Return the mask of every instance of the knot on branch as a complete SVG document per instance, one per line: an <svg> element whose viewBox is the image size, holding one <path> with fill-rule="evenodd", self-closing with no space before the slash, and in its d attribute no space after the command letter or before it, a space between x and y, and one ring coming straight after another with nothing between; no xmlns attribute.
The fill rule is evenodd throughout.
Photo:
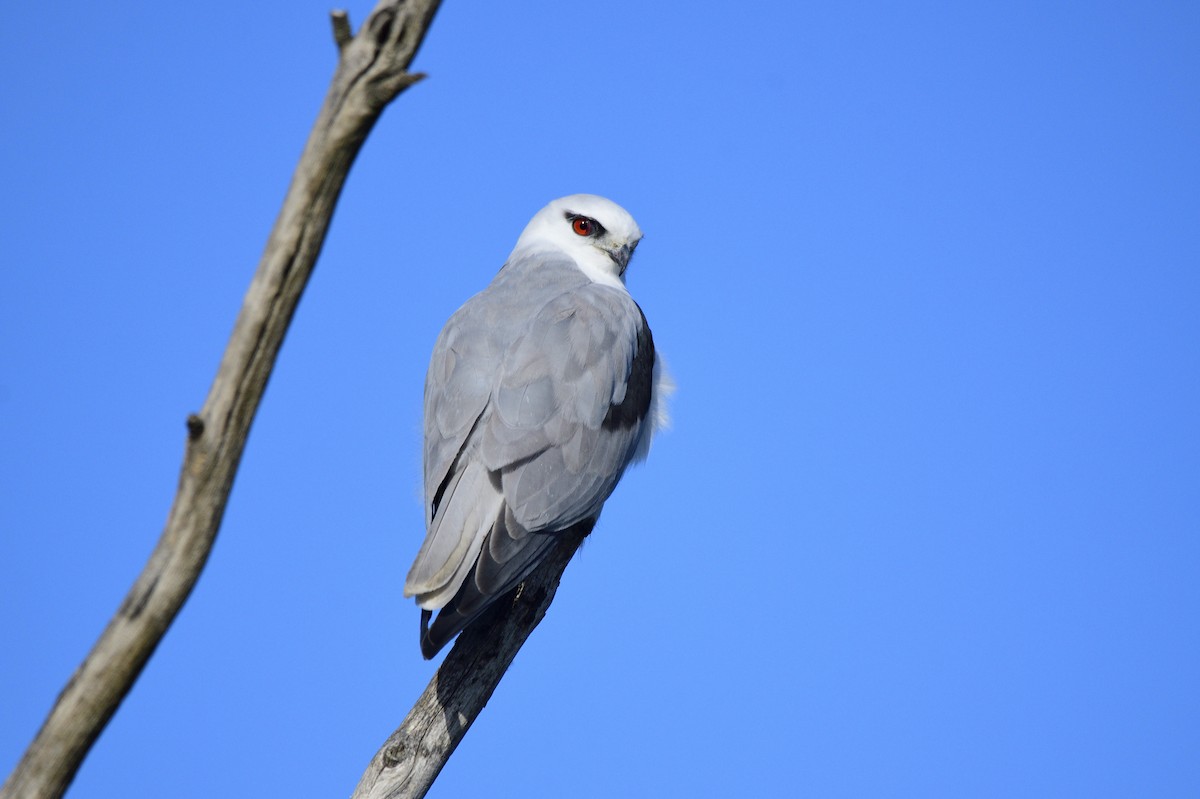
<svg viewBox="0 0 1200 799"><path fill-rule="evenodd" d="M392 44L391 37L393 25L396 17L395 11L390 7L381 9L370 17L367 24L371 35L377 47L384 48ZM403 36L404 26L401 22L400 35Z"/></svg>
<svg viewBox="0 0 1200 799"><path fill-rule="evenodd" d="M205 428L205 424L202 418L197 414L193 413L188 416L186 422L189 440L194 441L198 439L203 435Z"/></svg>
<svg viewBox="0 0 1200 799"><path fill-rule="evenodd" d="M392 769L404 762L407 755L407 746L405 740L400 740L390 745L386 746L381 756L383 766L388 769Z"/></svg>

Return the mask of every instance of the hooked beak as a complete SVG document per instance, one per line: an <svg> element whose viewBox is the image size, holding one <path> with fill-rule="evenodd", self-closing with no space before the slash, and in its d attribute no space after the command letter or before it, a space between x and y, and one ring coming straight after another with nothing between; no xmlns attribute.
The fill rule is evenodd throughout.
<svg viewBox="0 0 1200 799"><path fill-rule="evenodd" d="M633 253L637 246L639 239L630 243L626 243L604 249L604 251L616 264L619 276L623 276L632 257Z"/></svg>

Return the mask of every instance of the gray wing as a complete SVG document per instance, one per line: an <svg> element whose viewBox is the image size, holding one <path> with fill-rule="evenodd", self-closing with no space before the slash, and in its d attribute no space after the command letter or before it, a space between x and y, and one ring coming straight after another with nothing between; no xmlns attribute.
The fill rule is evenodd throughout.
<svg viewBox="0 0 1200 799"><path fill-rule="evenodd" d="M496 301L490 286L459 309L445 325L435 345L426 379L424 410L424 468L426 537L405 581L405 596L415 596L422 608L441 607L451 598L477 556L482 542L502 506L498 487L486 468L469 454L477 450L478 424L487 410L498 364L504 351L506 339L503 332L504 303Z"/></svg>
<svg viewBox="0 0 1200 799"><path fill-rule="evenodd" d="M492 333L495 313L490 307L485 294L480 294L465 305L449 320L436 342L426 381L424 403L424 474L426 525L431 524L438 502L438 494L446 489L446 481L456 472L455 463L463 451L475 425L487 407L495 378L495 371L506 344Z"/></svg>
<svg viewBox="0 0 1200 799"><path fill-rule="evenodd" d="M628 295L615 289L593 284L557 297L546 304L505 355L500 377L492 396L492 408L482 432L480 456L487 468L501 474L502 494L515 522L528 531L559 530L597 514L629 463L639 441L649 403L654 354L651 335L641 311Z"/></svg>
<svg viewBox="0 0 1200 799"><path fill-rule="evenodd" d="M637 305L624 292L588 283L556 294L530 317L502 296L479 295L451 319L436 345L426 386L426 487L427 537L406 582L405 595L415 595L424 609L422 647L428 658L496 599L525 578L553 543L553 534L579 522L591 524L637 449L650 399L654 354L650 331ZM429 610L443 608L432 628L426 628Z"/></svg>

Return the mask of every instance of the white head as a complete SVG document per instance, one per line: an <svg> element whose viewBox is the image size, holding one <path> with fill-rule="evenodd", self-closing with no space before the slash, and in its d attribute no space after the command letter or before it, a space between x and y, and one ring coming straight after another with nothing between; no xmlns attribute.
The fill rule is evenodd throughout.
<svg viewBox="0 0 1200 799"><path fill-rule="evenodd" d="M554 200L535 215L523 231L512 254L525 250L551 249L567 253L594 282L623 287L623 276L635 248L642 237L642 232L630 214L612 201L596 195L578 194Z"/></svg>

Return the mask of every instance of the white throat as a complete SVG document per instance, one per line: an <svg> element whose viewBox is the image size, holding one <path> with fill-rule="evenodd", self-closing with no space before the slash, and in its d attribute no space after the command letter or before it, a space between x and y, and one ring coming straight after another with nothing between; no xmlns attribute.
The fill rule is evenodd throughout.
<svg viewBox="0 0 1200 799"><path fill-rule="evenodd" d="M628 293L623 277L617 273L615 264L607 254L595 248L590 248L586 251L568 252L578 267L592 282L613 287Z"/></svg>

